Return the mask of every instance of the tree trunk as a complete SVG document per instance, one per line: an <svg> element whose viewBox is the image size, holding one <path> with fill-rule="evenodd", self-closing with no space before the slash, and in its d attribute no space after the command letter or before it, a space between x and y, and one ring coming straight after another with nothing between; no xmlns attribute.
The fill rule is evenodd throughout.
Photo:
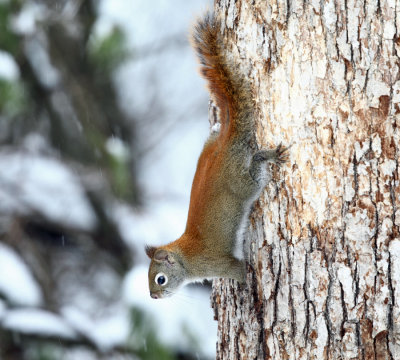
<svg viewBox="0 0 400 360"><path fill-rule="evenodd" d="M400 359L400 191L399 187L400 101L400 1L380 0L372 1L342 0L310 1L220 0L215 2L216 12L222 19L228 49L250 77L255 97L258 147L273 147L280 143L291 145L289 162L281 168L254 207L247 235L250 255L246 287L240 289L230 280L221 280L214 283L212 301L218 323L217 359Z"/></svg>

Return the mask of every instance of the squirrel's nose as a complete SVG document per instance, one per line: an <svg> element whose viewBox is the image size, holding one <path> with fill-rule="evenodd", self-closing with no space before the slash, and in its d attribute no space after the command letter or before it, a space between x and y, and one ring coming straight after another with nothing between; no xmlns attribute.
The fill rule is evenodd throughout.
<svg viewBox="0 0 400 360"><path fill-rule="evenodd" d="M155 293L150 293L150 296L154 299L158 299L159 298L157 294Z"/></svg>

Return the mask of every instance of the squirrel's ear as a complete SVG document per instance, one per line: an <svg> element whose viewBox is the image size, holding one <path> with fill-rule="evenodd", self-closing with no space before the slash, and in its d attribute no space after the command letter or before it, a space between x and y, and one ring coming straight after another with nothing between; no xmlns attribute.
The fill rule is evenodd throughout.
<svg viewBox="0 0 400 360"><path fill-rule="evenodd" d="M159 261L166 261L170 264L174 264L175 262L174 258L168 251L161 249L158 250L157 249L154 255L154 260Z"/></svg>
<svg viewBox="0 0 400 360"><path fill-rule="evenodd" d="M145 247L145 251L147 255L150 259L152 259L157 249L156 247L147 245Z"/></svg>

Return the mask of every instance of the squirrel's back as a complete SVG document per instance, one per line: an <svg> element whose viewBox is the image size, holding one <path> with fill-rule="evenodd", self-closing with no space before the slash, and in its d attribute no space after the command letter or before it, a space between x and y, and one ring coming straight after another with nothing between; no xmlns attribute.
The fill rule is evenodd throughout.
<svg viewBox="0 0 400 360"><path fill-rule="evenodd" d="M249 143L253 131L254 119L253 105L249 81L230 57L224 46L221 23L209 14L197 23L193 37L193 43L202 64L201 71L207 81L211 96L215 101L220 111L221 129L218 135L213 135L205 145L199 158L192 186L186 229L180 238L164 246L146 248L146 252L151 259L149 271L149 285L152 297L157 298L172 295L186 280L226 277L244 283L246 276L245 262L234 257L242 231L247 228L251 206L273 175L266 163L272 162L278 165L286 160L286 148L279 146L274 149L261 149L254 152Z"/></svg>
<svg viewBox="0 0 400 360"><path fill-rule="evenodd" d="M236 135L242 135L249 136L252 130L253 120L252 102L251 93L248 80L232 62L228 57L224 45L221 30L221 22L217 20L213 14L208 13L206 16L199 20L194 29L193 38L193 45L198 55L201 65L201 73L208 83L208 87L211 95L220 111L221 131L221 135L230 138Z"/></svg>

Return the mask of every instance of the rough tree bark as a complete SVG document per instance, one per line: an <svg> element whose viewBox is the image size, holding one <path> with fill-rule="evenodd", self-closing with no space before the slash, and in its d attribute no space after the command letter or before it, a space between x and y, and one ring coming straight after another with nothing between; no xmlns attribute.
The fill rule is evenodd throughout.
<svg viewBox="0 0 400 360"><path fill-rule="evenodd" d="M216 14L221 17L228 47L249 75L255 95L257 118L256 136L259 146L290 145L290 162L279 171L255 206L247 234L250 246L250 261L246 289L238 289L232 281L221 280L214 283L212 302L218 324L217 359L400 359L400 191L399 184L400 130L400 0L338 1L330 0L314 1L216 0Z"/></svg>

